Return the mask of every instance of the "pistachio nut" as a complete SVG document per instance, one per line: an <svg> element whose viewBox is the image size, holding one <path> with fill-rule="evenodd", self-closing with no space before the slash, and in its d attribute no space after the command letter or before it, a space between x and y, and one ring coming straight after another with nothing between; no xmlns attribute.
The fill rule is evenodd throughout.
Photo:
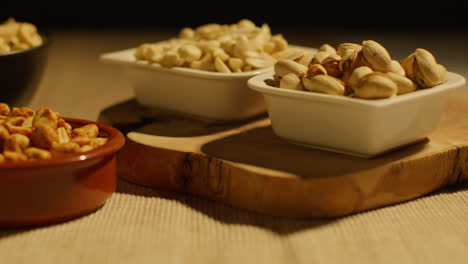
<svg viewBox="0 0 468 264"><path fill-rule="evenodd" d="M362 48L361 52L362 54L362 58L364 59L363 63L371 68L376 71L385 72L390 71L391 65L391 58L387 50L383 46L376 42L372 40L367 40L362 42Z"/></svg>
<svg viewBox="0 0 468 264"><path fill-rule="evenodd" d="M279 87L281 88L293 90L303 90L301 80L297 75L293 73L289 73L281 78Z"/></svg>
<svg viewBox="0 0 468 264"><path fill-rule="evenodd" d="M326 70L329 76L330 75L336 77L341 77L343 73L342 72L339 68L339 64L341 60L341 56L335 54L329 56L323 60L322 65Z"/></svg>
<svg viewBox="0 0 468 264"><path fill-rule="evenodd" d="M327 75L327 70L320 64L312 64L308 69L306 76L309 78L313 77L317 75Z"/></svg>
<svg viewBox="0 0 468 264"><path fill-rule="evenodd" d="M315 92L333 95L344 95L345 91L344 83L340 80L332 76L326 75L317 75L311 78L307 77L302 78L302 81L304 88L310 91Z"/></svg>
<svg viewBox="0 0 468 264"><path fill-rule="evenodd" d="M343 43L339 45L337 49L337 54L341 56L345 56L343 55L347 52L346 51L350 50L358 52L359 51L362 49L362 46L358 44L354 43Z"/></svg>
<svg viewBox="0 0 468 264"><path fill-rule="evenodd" d="M414 58L415 62L413 66L414 81L423 88L427 88L446 82L447 78L447 70L441 64L437 64L436 60L432 54L428 51L424 49L418 48L414 53Z"/></svg>
<svg viewBox="0 0 468 264"><path fill-rule="evenodd" d="M308 67L309 66L311 62L313 57L312 54L305 52L301 55L301 56L293 60L303 65Z"/></svg>
<svg viewBox="0 0 468 264"><path fill-rule="evenodd" d="M308 69L309 68L305 66L292 60L287 59L283 59L283 60L278 61L274 66L275 75L281 78L289 73L294 73L300 77L304 76L306 73Z"/></svg>
<svg viewBox="0 0 468 264"><path fill-rule="evenodd" d="M330 55L332 55L329 52L325 51L318 51L314 56L311 62L311 63L316 64L321 64L325 58L326 58Z"/></svg>
<svg viewBox="0 0 468 264"><path fill-rule="evenodd" d="M373 73L373 71L370 67L366 66L360 66L353 70L353 71L348 80L348 83L350 87L354 89L355 88L357 87L361 79L365 76L369 74Z"/></svg>
<svg viewBox="0 0 468 264"><path fill-rule="evenodd" d="M359 98L370 99L388 98L396 95L397 91L397 85L388 77L382 73L371 73L363 77L359 82L359 83L354 89L355 96Z"/></svg>
<svg viewBox="0 0 468 264"><path fill-rule="evenodd" d="M417 89L417 85L410 79L397 73L391 72L389 72L385 75L389 78L397 85L397 95L412 92L416 90Z"/></svg>
<svg viewBox="0 0 468 264"><path fill-rule="evenodd" d="M398 74L402 76L405 76L405 71L404 69L398 61L392 59L390 67L390 71L388 72L392 72Z"/></svg>
<svg viewBox="0 0 468 264"><path fill-rule="evenodd" d="M405 76L409 78L414 80L414 68L415 58L414 53L412 53L406 58L401 61L400 60L400 64L403 68L405 72Z"/></svg>
<svg viewBox="0 0 468 264"><path fill-rule="evenodd" d="M319 51L323 51L328 53L332 55L336 54L337 52L335 48L328 44L323 44L319 49Z"/></svg>

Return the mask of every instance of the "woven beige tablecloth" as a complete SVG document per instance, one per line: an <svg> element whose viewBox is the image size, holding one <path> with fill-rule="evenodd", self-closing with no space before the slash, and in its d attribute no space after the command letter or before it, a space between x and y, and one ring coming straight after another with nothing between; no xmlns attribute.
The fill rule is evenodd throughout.
<svg viewBox="0 0 468 264"><path fill-rule="evenodd" d="M446 190L409 202L341 218L326 220L301 220L267 216L238 209L215 202L191 196L158 191L121 181L117 191L102 209L87 216L61 224L35 229L0 231L0 263L100 263L243 263L400 263L468 263L468 186Z"/></svg>

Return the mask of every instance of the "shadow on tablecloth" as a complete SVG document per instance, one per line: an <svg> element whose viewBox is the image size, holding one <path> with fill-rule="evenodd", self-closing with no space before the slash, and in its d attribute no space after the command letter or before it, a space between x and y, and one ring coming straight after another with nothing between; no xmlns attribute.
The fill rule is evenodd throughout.
<svg viewBox="0 0 468 264"><path fill-rule="evenodd" d="M154 189L129 182L123 179L119 179L117 188L117 192L122 193L146 197L153 197L175 201L199 212L215 220L225 224L231 224L253 226L269 230L281 235L286 234L290 234L304 230L315 228L348 218L363 214L370 213L374 210L361 212L347 216L325 219L298 219L292 218L271 216L238 208L219 202L210 200L190 194L185 194L163 190ZM437 196L442 196L451 193L463 191L468 191L468 183L448 187L419 198L423 198L430 195ZM398 206L398 204L387 206L387 207ZM411 201L404 202L402 203L412 202Z"/></svg>

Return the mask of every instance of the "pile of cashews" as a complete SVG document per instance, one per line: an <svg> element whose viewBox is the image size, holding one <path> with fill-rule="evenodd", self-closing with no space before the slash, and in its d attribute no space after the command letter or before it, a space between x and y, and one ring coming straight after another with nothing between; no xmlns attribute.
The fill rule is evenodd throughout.
<svg viewBox="0 0 468 264"><path fill-rule="evenodd" d="M374 99L387 98L421 89L428 88L447 82L447 71L445 67L438 63L432 54L427 50L419 48L400 62L392 60L387 50L374 40L364 40L362 44L350 43L342 43L336 49L328 44L322 45L314 55L299 52L288 58L280 60L274 66L275 73L273 85L282 88L295 90L316 92L325 94L347 96L366 99Z"/></svg>
<svg viewBox="0 0 468 264"><path fill-rule="evenodd" d="M286 39L280 34L272 35L270 28L266 23L259 28L251 21L247 19L242 19L238 23L230 25L210 24L203 25L195 28L183 28L180 32L178 37L156 43L145 43L136 48L135 55L136 60L145 61L152 63L156 63L166 67L186 67L199 70L224 73L238 73L271 67L280 59L289 57L295 50L295 48L290 48Z"/></svg>

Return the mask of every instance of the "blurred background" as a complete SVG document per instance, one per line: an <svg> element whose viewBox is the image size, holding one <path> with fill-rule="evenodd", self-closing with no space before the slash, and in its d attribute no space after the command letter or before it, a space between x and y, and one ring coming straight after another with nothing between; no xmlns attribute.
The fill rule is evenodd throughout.
<svg viewBox="0 0 468 264"><path fill-rule="evenodd" d="M267 23L273 28L319 31L325 30L344 31L369 31L376 30L380 31L457 32L467 32L465 15L468 5L468 1L401 1L376 1L368 3L364 1L312 1L304 2L290 1L255 2L249 1L220 1L216 2L202 1L132 1L121 3L112 3L84 1L41 1L31 4L2 4L1 17L2 21L11 16L23 20L32 21L42 28L57 29L82 28L94 29L105 28L127 28L131 29L154 28L178 28L186 26L194 27L198 25L209 23L233 23L243 18L249 18L258 24Z"/></svg>
<svg viewBox="0 0 468 264"><path fill-rule="evenodd" d="M325 42L335 46L344 42L360 42L367 39L376 40L386 47L394 59L401 60L419 47L429 49L448 70L468 76L468 28L466 20L467 1L417 1L366 1L309 1L304 3L293 1L250 2L246 1L151 1L108 2L96 1L42 1L30 3L11 2L2 4L0 11L0 22L10 17L35 24L41 32L46 32L50 42L48 66L39 90L30 106L34 108L46 105L58 110L67 116L77 116L94 120L105 107L132 97L133 93L131 86L114 65L104 65L98 61L101 54L135 47L143 43L160 41L176 36L182 27L195 27L209 23L232 24L244 18L250 19L259 26L266 22L274 34L281 32L290 44L318 47Z"/></svg>

